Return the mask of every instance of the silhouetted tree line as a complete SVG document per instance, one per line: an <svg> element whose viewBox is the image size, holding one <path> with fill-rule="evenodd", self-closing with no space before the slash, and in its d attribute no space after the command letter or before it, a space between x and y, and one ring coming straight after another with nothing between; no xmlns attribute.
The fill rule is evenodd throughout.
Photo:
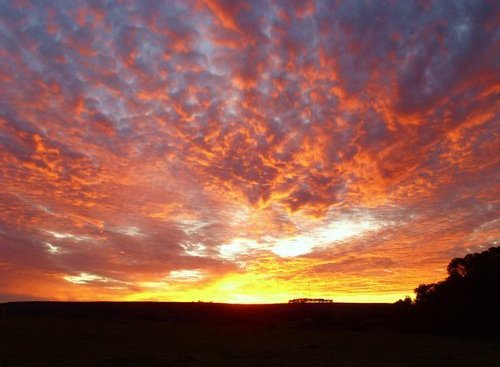
<svg viewBox="0 0 500 367"><path fill-rule="evenodd" d="M495 335L500 336L500 247L492 247L486 251L467 255L462 258L453 258L447 267L448 276L445 280L435 283L419 285L415 290L416 296L415 303L408 297L395 303L399 318L399 326L404 329L417 329L421 331L445 332L474 335Z"/></svg>
<svg viewBox="0 0 500 367"><path fill-rule="evenodd" d="M300 303L298 304L311 303L333 303L333 300L329 299L319 298L295 298L297 299L292 299L288 301L289 303L293 304Z"/></svg>

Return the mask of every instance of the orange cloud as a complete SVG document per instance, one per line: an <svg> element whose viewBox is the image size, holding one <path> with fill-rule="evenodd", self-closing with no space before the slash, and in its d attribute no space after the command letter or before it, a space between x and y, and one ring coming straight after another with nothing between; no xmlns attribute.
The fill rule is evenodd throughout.
<svg viewBox="0 0 500 367"><path fill-rule="evenodd" d="M308 1L190 1L168 3L136 2L75 5L69 2L6 4L0 13L2 32L0 51L0 299L119 300L206 300L236 302L279 302L307 295L357 301L391 301L410 293L417 284L442 279L448 259L498 243L498 207L498 62L490 53L497 48L493 5L479 0L464 17L459 0L446 7L430 4L423 10L413 2L372 4Z"/></svg>

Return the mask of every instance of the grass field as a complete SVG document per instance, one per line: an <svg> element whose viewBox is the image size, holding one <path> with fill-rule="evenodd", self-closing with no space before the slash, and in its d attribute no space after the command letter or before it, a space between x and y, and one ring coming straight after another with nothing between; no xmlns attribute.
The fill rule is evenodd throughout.
<svg viewBox="0 0 500 367"><path fill-rule="evenodd" d="M462 337L439 336L416 334L403 334L386 331L351 331L292 324L239 324L203 323L126 319L118 320L17 316L0 319L0 366L63 367L79 366L83 367L102 366L323 366L476 366L481 367L498 366L500 361L500 344L498 339L474 339Z"/></svg>

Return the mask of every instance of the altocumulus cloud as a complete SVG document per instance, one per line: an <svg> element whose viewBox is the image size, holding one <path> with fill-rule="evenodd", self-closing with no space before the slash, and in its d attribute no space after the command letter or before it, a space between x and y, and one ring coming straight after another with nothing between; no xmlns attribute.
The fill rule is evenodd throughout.
<svg viewBox="0 0 500 367"><path fill-rule="evenodd" d="M280 301L302 294L304 278L314 281L316 293L341 299L390 300L411 291L418 283L441 279L448 258L494 244L498 239L498 98L500 69L498 6L494 1L233 1L4 1L0 1L0 291L3 299L199 299L259 301Z"/></svg>

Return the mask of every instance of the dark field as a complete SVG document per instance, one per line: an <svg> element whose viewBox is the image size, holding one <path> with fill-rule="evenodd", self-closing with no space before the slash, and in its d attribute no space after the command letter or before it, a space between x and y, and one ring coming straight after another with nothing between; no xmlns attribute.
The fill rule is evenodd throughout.
<svg viewBox="0 0 500 367"><path fill-rule="evenodd" d="M0 322L0 366L232 366L498 366L500 359L500 341L496 339L402 333L389 330L392 305L349 305L345 304L323 305L266 305L253 306L201 304L91 304L18 303L8 305Z"/></svg>

